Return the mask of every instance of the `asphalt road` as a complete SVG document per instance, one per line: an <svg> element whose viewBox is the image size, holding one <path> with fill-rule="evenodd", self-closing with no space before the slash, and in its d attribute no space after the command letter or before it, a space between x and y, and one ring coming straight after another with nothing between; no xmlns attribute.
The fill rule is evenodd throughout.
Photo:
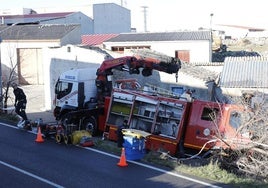
<svg viewBox="0 0 268 188"><path fill-rule="evenodd" d="M126 187L130 188L143 187L166 188L185 187L197 188L210 187L223 187L222 185L203 182L192 177L188 177L168 171L137 162L127 161L128 167L120 167L116 164L119 162L119 157L96 150L93 148L83 148L71 145L57 144L53 139L47 140L42 143L35 142L36 134L22 130L16 128L0 122L0 178L0 187L25 187L29 188L36 187L42 188L43 187L82 187L88 187L101 188L106 187L113 188Z"/></svg>

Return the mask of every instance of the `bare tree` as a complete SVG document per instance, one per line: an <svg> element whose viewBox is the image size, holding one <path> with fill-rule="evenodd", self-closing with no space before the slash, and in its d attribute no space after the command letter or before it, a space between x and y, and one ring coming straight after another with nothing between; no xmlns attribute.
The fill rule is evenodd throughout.
<svg viewBox="0 0 268 188"><path fill-rule="evenodd" d="M4 85L3 90L4 90L3 95L3 105L4 109L6 109L8 105L8 100L10 99L9 92L10 87L12 83L16 81L16 71L15 73L16 67L18 65L16 65L12 67L11 66L10 71L8 75L8 80L7 78L6 82L7 83L3 82L3 87Z"/></svg>
<svg viewBox="0 0 268 188"><path fill-rule="evenodd" d="M14 82L17 82L17 74L16 72L17 68L17 64L18 63L14 62L14 50L9 50L8 53L8 60L9 66L6 66L4 71L5 75L3 77L5 78L2 81L2 87L3 91L1 99L2 99L3 108L6 109L8 106L8 101L12 98L9 95L10 92L9 92L11 84ZM8 111L4 110L5 113Z"/></svg>
<svg viewBox="0 0 268 188"><path fill-rule="evenodd" d="M268 116L268 96L267 98L263 95L258 97L258 101L257 103L253 101L254 97L252 96L248 99L241 101L243 105L249 110L243 111L241 120L239 128L237 130L237 134L247 134L250 138L250 142L241 145L241 147L235 148L229 148L216 154L217 160L220 160L222 167L233 172L234 172L246 175L262 181L268 182ZM230 140L224 140L223 138L219 138L227 144L233 142Z"/></svg>

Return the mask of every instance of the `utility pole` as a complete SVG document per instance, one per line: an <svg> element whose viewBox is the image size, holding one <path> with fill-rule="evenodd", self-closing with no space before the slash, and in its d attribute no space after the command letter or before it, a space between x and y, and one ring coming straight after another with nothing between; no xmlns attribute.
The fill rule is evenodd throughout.
<svg viewBox="0 0 268 188"><path fill-rule="evenodd" d="M210 30L212 33L212 19L214 15L212 12L210 15Z"/></svg>
<svg viewBox="0 0 268 188"><path fill-rule="evenodd" d="M144 15L144 32L148 32L147 29L147 8L149 7L145 6L142 6Z"/></svg>
<svg viewBox="0 0 268 188"><path fill-rule="evenodd" d="M213 50L212 51L213 45L213 33L212 24L212 20L214 15L212 12L210 15L210 61L212 61L212 52Z"/></svg>
<svg viewBox="0 0 268 188"><path fill-rule="evenodd" d="M127 0L121 0L121 6L123 7L127 7Z"/></svg>

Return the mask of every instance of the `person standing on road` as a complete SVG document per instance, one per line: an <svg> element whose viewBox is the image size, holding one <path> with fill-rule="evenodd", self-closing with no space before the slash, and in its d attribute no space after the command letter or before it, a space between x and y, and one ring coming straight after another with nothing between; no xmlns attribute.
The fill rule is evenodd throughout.
<svg viewBox="0 0 268 188"><path fill-rule="evenodd" d="M123 146L124 141L124 137L123 137L124 135L122 131L124 129L128 128L127 124L128 122L129 121L125 120L123 121L123 125L119 126L116 133L117 133L117 146L120 148L124 147Z"/></svg>
<svg viewBox="0 0 268 188"><path fill-rule="evenodd" d="M15 96L15 102L14 107L15 105L15 111L23 120L22 124L23 122L25 125L28 124L28 119L25 111L27 102L26 96L23 90L21 88L20 89L16 83L12 83L12 85L11 85L13 88L13 92Z"/></svg>

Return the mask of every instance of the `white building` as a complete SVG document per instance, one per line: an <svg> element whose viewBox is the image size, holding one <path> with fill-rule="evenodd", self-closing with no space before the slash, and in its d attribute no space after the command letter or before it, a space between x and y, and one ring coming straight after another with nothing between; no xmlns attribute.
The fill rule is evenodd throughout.
<svg viewBox="0 0 268 188"><path fill-rule="evenodd" d="M42 48L47 47L55 48L60 47L64 45L71 44L81 44L80 25L15 25L13 26L0 26L0 34L1 40L0 47L1 55L2 73L2 78L4 82L9 78L10 70L14 67L17 74L18 80L20 84L44 84L44 80L43 76L44 72L43 67L44 65Z"/></svg>
<svg viewBox="0 0 268 188"><path fill-rule="evenodd" d="M186 31L182 32L171 32L149 33L123 33L115 37L110 39L103 42L103 48L108 50L118 52L123 54L125 50L132 49L139 49L146 48L155 51L163 53L169 56L178 58L183 61L188 62L210 62L212 58L211 43L211 35L210 31Z"/></svg>
<svg viewBox="0 0 268 188"><path fill-rule="evenodd" d="M94 4L93 7L94 28L94 33L97 34L109 34L124 33L131 32L131 21L130 10L127 9L123 7L113 3L109 3L105 4Z"/></svg>
<svg viewBox="0 0 268 188"><path fill-rule="evenodd" d="M44 13L38 13L31 9L21 8L23 9L2 10L2 14L0 13L1 23L2 25L23 24L80 24L81 30L81 34L103 34L110 33L115 34L127 32L131 32L131 21L130 10L118 5L114 3L107 3L103 4L95 4L89 7L94 10L88 10L89 13L93 12L91 17L84 13L71 9L66 12L61 12L57 9L50 12L47 12L50 10L39 10Z"/></svg>

